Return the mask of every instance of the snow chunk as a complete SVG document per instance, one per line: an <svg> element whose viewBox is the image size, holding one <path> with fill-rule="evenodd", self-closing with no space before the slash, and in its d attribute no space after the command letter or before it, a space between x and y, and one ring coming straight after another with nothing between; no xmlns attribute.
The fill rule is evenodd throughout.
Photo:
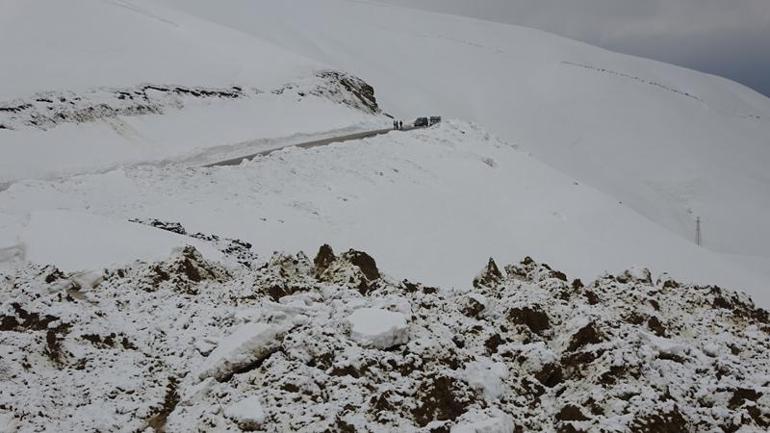
<svg viewBox="0 0 770 433"><path fill-rule="evenodd" d="M0 433L15 433L18 429L18 423L13 414L5 412L0 412Z"/></svg>
<svg viewBox="0 0 770 433"><path fill-rule="evenodd" d="M265 421L265 414L261 404L257 397L253 396L241 400L227 407L224 412L225 416L233 420L242 430L255 430Z"/></svg>
<svg viewBox="0 0 770 433"><path fill-rule="evenodd" d="M241 370L268 357L280 344L280 339L286 331L285 327L260 323L250 323L241 326L220 342L218 346L205 360L198 373L198 378L202 380L211 377L221 381L226 379Z"/></svg>
<svg viewBox="0 0 770 433"><path fill-rule="evenodd" d="M483 392L485 398L493 400L498 398L505 392L506 387L503 381L509 374L508 368L503 363L495 362L488 358L484 358L479 361L475 361L468 363L464 371L465 379L473 388Z"/></svg>
<svg viewBox="0 0 770 433"><path fill-rule="evenodd" d="M512 419L508 414L500 413L494 416L480 419L477 417L473 417L474 421L467 421L461 422L451 428L451 433L509 433L514 431L514 423Z"/></svg>
<svg viewBox="0 0 770 433"><path fill-rule="evenodd" d="M352 314L347 319L351 327L351 338L363 346L371 346L381 349L385 349L406 343L408 340L408 326L406 317L404 314L376 308L362 308L357 310Z"/></svg>
<svg viewBox="0 0 770 433"><path fill-rule="evenodd" d="M651 345L653 349L662 354L677 355L681 355L686 351L687 347L686 345L667 338L659 337L643 332L641 334L642 339L647 341Z"/></svg>

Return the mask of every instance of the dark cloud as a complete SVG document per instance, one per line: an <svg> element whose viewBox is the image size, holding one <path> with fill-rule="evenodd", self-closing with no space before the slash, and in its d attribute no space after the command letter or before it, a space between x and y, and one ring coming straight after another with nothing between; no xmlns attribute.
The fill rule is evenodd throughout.
<svg viewBox="0 0 770 433"><path fill-rule="evenodd" d="M727 77L770 95L770 0L383 0L390 3L538 28L620 52L651 58Z"/></svg>

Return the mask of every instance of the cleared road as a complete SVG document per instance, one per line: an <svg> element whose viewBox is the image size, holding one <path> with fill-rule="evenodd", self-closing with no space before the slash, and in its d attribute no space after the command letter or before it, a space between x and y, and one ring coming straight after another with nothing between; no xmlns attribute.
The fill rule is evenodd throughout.
<svg viewBox="0 0 770 433"><path fill-rule="evenodd" d="M259 152L240 157L230 159L205 165L204 167L235 166L240 165L242 162L253 159L259 156L265 156L277 151L291 147L296 147L304 149L328 145L334 143L338 143L366 138L386 134L396 130L391 128L377 130L367 131L352 134L329 138L311 141L297 144L293 144ZM405 126L399 131L407 131L415 129L419 129L422 127Z"/></svg>

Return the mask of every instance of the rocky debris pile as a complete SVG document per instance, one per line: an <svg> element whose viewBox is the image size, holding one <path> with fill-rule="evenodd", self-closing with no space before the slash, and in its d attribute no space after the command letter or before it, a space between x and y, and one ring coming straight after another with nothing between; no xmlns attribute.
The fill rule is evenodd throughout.
<svg viewBox="0 0 770 433"><path fill-rule="evenodd" d="M183 249L167 261L105 272L96 286L84 288L64 283L71 278L52 268L29 267L0 279L0 427L26 432L57 426L58 431L148 431L385 432L631 432L765 432L770 426L770 318L744 295L719 288L684 285L642 269L602 277L587 286L531 259L500 268L491 260L467 291L442 290L384 276L370 256L356 250L337 255L325 245L311 261L305 254L276 255L259 267L226 267L206 262L192 249Z"/></svg>

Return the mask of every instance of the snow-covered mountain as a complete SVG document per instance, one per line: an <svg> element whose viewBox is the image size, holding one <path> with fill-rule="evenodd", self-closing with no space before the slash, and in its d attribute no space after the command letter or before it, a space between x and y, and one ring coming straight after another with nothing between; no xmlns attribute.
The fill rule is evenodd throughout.
<svg viewBox="0 0 770 433"><path fill-rule="evenodd" d="M770 293L770 231L762 227L770 210L770 101L728 80L606 51L538 31L357 0L10 0L0 3L0 319L0 432L279 432L552 433L763 432L770 426L769 319ZM389 115L405 118L443 113L442 124L323 146L290 147L291 143L391 125ZM274 149L238 166L211 166L207 163ZM703 217L704 248L693 244L697 216Z"/></svg>
<svg viewBox="0 0 770 433"><path fill-rule="evenodd" d="M770 232L765 221L770 212L770 180L767 169L770 154L770 99L732 81L665 64L610 52L592 46L531 29L403 8L374 2L338 0L267 0L256 3L250 0L231 0L224 5L203 0L158 0L269 41L290 50L339 67L365 78L378 90L384 108L404 116L435 112L477 122L536 156L544 162L607 193L685 239L694 240L696 216L703 219L704 244L712 249L735 255L770 257Z"/></svg>

